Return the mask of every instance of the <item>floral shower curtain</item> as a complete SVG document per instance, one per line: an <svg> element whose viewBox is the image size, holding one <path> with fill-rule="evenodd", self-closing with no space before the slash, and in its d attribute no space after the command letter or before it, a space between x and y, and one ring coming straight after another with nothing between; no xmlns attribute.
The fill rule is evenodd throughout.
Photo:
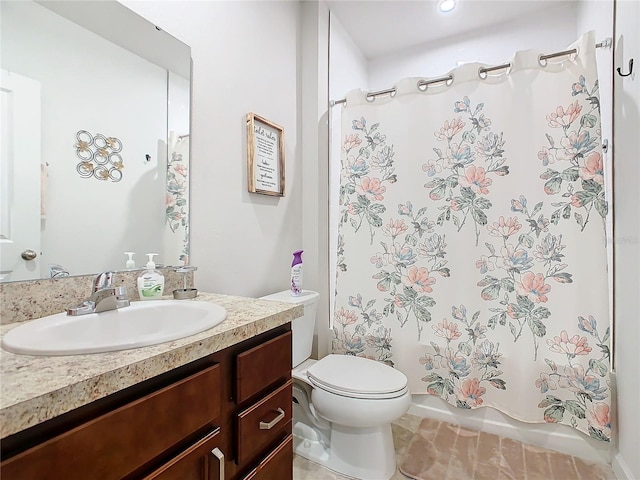
<svg viewBox="0 0 640 480"><path fill-rule="evenodd" d="M167 164L167 179L165 215L166 224L164 240L165 248L165 255L167 264L188 265L190 248L189 239L189 218L188 214L189 206L189 166L190 160L189 156L190 140L188 134L179 136L172 130L169 135L169 158Z"/></svg>
<svg viewBox="0 0 640 480"><path fill-rule="evenodd" d="M392 364L407 375L411 392L433 394L462 409L490 406L524 422L566 423L597 439L610 440L609 335L603 165L594 36L588 33L569 48L578 48L577 54L541 61L537 51L515 53L509 70L479 75L480 64L466 64L452 71L453 81L418 88L418 77L399 81L395 96L371 100L361 91L350 92L343 112L338 259L333 341L333 352L369 357Z"/></svg>

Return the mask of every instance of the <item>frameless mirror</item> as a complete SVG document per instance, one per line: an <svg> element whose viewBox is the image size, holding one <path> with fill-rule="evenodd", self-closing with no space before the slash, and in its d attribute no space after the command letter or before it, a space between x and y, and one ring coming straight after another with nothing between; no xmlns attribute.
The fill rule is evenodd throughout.
<svg viewBox="0 0 640 480"><path fill-rule="evenodd" d="M126 252L135 252L136 267L144 267L147 253L159 253L155 260L164 265L188 264L189 247L189 164L190 48L116 1L1 1L1 63L0 240L0 281L17 281L55 276L80 275L125 268Z"/></svg>

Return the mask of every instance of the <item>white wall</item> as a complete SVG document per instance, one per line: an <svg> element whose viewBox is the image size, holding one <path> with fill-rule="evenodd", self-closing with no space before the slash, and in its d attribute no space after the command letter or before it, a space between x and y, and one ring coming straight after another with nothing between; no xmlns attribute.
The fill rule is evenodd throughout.
<svg viewBox="0 0 640 480"><path fill-rule="evenodd" d="M301 165L298 118L300 100L298 90L299 2L259 1L179 1L156 1L122 0L123 4L145 17L191 47L193 62L192 94L191 168L191 263L199 268L195 276L196 287L203 291L250 296L258 296L289 288L292 251L303 248L301 223L302 211ZM282 198L248 193L246 173L246 138L245 115L251 111L284 127L286 168L286 196ZM305 288L313 288L313 272L305 271Z"/></svg>
<svg viewBox="0 0 640 480"><path fill-rule="evenodd" d="M42 276L48 276L47 263L62 264L72 275L124 267L124 251L136 251L139 265L144 252L161 251L164 220L165 164L158 151L158 141L165 138L166 124L166 74L165 70L97 36L33 2L2 2L2 68L39 81L42 86L42 150L41 161L49 163L46 201L46 216L42 221ZM123 148L121 154L125 166L122 180L117 183L79 176L75 168L80 161L75 152L76 134L80 129L121 139ZM144 160L147 152L154 160L146 164Z"/></svg>
<svg viewBox="0 0 640 480"><path fill-rule="evenodd" d="M369 86L372 91L390 88L399 80L406 77L439 77L456 67L458 62L479 62L491 65L496 65L506 62L516 51L531 49L543 51L558 51L575 41L577 37L575 20L576 10L575 3L559 8L551 8L546 11L488 29L476 30L468 34L451 37L372 60L369 63Z"/></svg>
<svg viewBox="0 0 640 480"><path fill-rule="evenodd" d="M346 31L343 26L335 15L331 15L330 24L330 61L329 66L331 70L329 81L329 95L332 100L337 100L345 98L345 95L351 90L359 88L367 89L369 80L368 75L368 62L362 53Z"/></svg>
<svg viewBox="0 0 640 480"><path fill-rule="evenodd" d="M368 83L367 60L359 49L354 43L336 16L332 14L330 22L329 97L333 101L344 99L349 91L360 88L367 89ZM330 313L329 318L333 318L334 296L336 280L335 270L337 259L338 218L339 214L338 206L341 163L341 117L342 107L340 103L329 108L330 133L329 138L330 159L329 176L329 229L330 255L329 259L330 271L329 299L330 307Z"/></svg>
<svg viewBox="0 0 640 480"><path fill-rule="evenodd" d="M617 404L618 429L617 454L613 460L614 470L620 479L635 480L640 479L640 415L639 410L640 386L640 253L640 196L638 186L640 182L640 42L639 28L640 24L640 3L636 0L617 0L616 7L615 67L620 67L623 73L628 73L628 62L632 57L635 62L633 75L624 78L614 73L615 102L614 119L614 188L615 300L616 331L615 336L615 364L618 399Z"/></svg>
<svg viewBox="0 0 640 480"><path fill-rule="evenodd" d="M312 356L317 359L328 354L329 339L326 319L329 315L328 220L328 166L328 122L327 118L329 57L329 11L322 2L301 2L301 48L299 58L300 77L299 88L301 99L300 119L303 169L302 184L303 199L302 238L306 256L304 284L309 288L318 292L320 296L317 308L317 318Z"/></svg>

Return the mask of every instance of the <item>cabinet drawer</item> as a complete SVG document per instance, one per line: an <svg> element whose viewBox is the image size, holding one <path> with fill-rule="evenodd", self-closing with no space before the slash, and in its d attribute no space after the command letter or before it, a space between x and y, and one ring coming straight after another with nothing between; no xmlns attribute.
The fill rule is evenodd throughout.
<svg viewBox="0 0 640 480"><path fill-rule="evenodd" d="M224 457L218 447L220 442L220 428L218 427L194 443L179 454L146 476L142 477L142 480L224 480Z"/></svg>
<svg viewBox="0 0 640 480"><path fill-rule="evenodd" d="M236 402L241 403L280 379L285 380L289 379L291 375L291 331L288 332L242 353L236 356Z"/></svg>
<svg viewBox="0 0 640 480"><path fill-rule="evenodd" d="M293 436L289 435L282 443L263 460L259 464L259 465L246 475L242 480L293 480Z"/></svg>
<svg viewBox="0 0 640 480"><path fill-rule="evenodd" d="M221 414L221 388L220 366L214 365L94 419L2 462L2 480L58 478L69 480L86 480L119 479L154 458L192 433L205 426Z"/></svg>
<svg viewBox="0 0 640 480"><path fill-rule="evenodd" d="M291 433L292 403L292 379L257 403L237 415L237 442L238 464L245 465L253 461L255 456Z"/></svg>

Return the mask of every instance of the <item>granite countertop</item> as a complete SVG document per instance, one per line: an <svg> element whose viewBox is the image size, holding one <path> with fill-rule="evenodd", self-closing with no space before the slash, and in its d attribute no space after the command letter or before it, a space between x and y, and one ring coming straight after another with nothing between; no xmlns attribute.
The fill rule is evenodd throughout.
<svg viewBox="0 0 640 480"><path fill-rule="evenodd" d="M67 356L33 356L13 354L0 349L0 439L138 383L228 347L293 320L303 315L303 307L273 301L206 293L200 293L195 300L215 302L227 310L227 319L211 329L182 339L151 346L114 352ZM0 326L0 336L22 324L14 323Z"/></svg>

